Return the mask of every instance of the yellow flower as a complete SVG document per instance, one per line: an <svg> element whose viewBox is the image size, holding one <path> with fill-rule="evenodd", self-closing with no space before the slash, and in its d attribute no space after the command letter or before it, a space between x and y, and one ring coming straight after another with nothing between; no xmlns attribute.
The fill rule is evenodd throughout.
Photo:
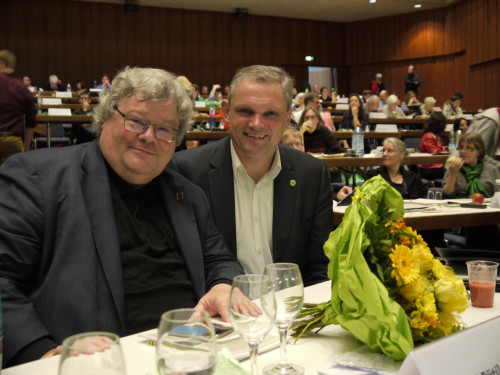
<svg viewBox="0 0 500 375"><path fill-rule="evenodd" d="M393 271L392 271L391 275L397 282L399 286L413 282L417 278L419 274L419 269L417 264L415 263L413 254L411 251L411 249L406 246L401 246L396 244L395 247L389 255L392 262Z"/></svg>
<svg viewBox="0 0 500 375"><path fill-rule="evenodd" d="M393 223L391 229L391 233L393 233L397 231L404 230L402 229L406 228L406 223L405 225L404 219L400 219Z"/></svg>
<svg viewBox="0 0 500 375"><path fill-rule="evenodd" d="M447 277L437 280L434 285L435 294L439 310L445 313L451 314L454 312L460 313L466 310L468 306L468 299L464 284L461 278L456 276L447 276Z"/></svg>
<svg viewBox="0 0 500 375"><path fill-rule="evenodd" d="M439 260L435 259L433 260L432 271L436 279L440 279L446 276L446 269L444 265Z"/></svg>
<svg viewBox="0 0 500 375"><path fill-rule="evenodd" d="M425 245L421 243L414 245L412 250L416 264L418 264L420 268L420 272L423 274L429 271L433 268L433 263L434 257L431 252L429 248Z"/></svg>
<svg viewBox="0 0 500 375"><path fill-rule="evenodd" d="M422 297L418 298L415 304L417 308L422 314L423 319L431 326L435 329L438 318L438 315L436 309L436 301L433 292L425 292Z"/></svg>
<svg viewBox="0 0 500 375"><path fill-rule="evenodd" d="M410 227L406 227L405 232L406 232L412 235L414 238L412 241L413 244L418 244L426 246L428 246L426 242L423 240L422 236L418 234L416 230L412 230L412 228Z"/></svg>
<svg viewBox="0 0 500 375"><path fill-rule="evenodd" d="M424 276L421 273L414 281L406 285L400 289L402 296L406 298L410 302L414 302L417 298L421 297L426 290L429 283L428 279Z"/></svg>

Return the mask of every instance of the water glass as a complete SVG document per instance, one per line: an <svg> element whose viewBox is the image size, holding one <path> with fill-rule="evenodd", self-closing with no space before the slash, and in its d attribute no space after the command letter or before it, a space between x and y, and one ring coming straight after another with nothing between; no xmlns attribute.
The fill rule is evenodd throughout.
<svg viewBox="0 0 500 375"><path fill-rule="evenodd" d="M68 337L63 341L58 373L60 375L126 375L126 369L125 362L119 338L116 334L105 332L87 332Z"/></svg>
<svg viewBox="0 0 500 375"><path fill-rule="evenodd" d="M269 275L275 291L277 310L276 324L280 333L280 362L275 364L264 367L264 374L269 375L299 375L304 373L304 368L296 364L292 364L287 361L286 347L288 330L302 308L304 296L304 288L299 266L292 263L276 263L274 264L268 264L265 269L265 274Z"/></svg>
<svg viewBox="0 0 500 375"><path fill-rule="evenodd" d="M156 357L157 369L161 375L187 374L194 375L211 375L215 370L217 362L217 349L214 329L208 312L202 310L191 308L183 308L169 311L163 314L161 318L158 330L158 338L156 348Z"/></svg>
<svg viewBox="0 0 500 375"><path fill-rule="evenodd" d="M257 375L258 371L257 358L259 345L273 327L276 319L276 302L273 288L269 275L264 275L251 274L247 275L241 275L234 278L230 298L229 307L230 319L234 329L243 339L249 345L251 364L251 370L253 375Z"/></svg>

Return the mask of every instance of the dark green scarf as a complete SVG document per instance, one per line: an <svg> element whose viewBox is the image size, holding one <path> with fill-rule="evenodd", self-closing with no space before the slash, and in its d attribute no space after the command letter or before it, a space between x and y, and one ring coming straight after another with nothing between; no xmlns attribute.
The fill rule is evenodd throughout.
<svg viewBox="0 0 500 375"><path fill-rule="evenodd" d="M485 191L483 186L479 179L483 168L483 162L480 160L474 168L464 164L461 169L461 172L464 173L467 183L466 191L469 197L471 198L473 194L478 193L485 195Z"/></svg>

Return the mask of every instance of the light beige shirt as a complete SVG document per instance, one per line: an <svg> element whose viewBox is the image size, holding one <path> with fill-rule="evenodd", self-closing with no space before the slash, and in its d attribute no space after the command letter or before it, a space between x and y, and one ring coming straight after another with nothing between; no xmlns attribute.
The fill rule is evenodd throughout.
<svg viewBox="0 0 500 375"><path fill-rule="evenodd" d="M281 172L281 164L280 155L277 148L270 170L257 183L248 175L231 142L231 152L234 180L237 256L246 273L262 274L266 265L273 263L272 234L273 222L274 178Z"/></svg>

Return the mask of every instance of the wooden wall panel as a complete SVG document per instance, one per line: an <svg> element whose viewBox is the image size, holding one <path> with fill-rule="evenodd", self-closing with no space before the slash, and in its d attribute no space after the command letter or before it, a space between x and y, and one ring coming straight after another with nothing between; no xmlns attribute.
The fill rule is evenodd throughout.
<svg viewBox="0 0 500 375"><path fill-rule="evenodd" d="M252 64L275 64L284 67L300 83L307 78L307 65L343 67L343 25L337 23L288 19L276 17L249 16L248 20L237 20L232 13L222 13L146 7L140 6L138 12L126 12L121 5L55 0L2 0L0 4L0 47L13 50L18 58L18 75L29 74L36 85L41 85L47 82L49 74L56 73L64 82L84 79L91 84L95 80L99 81L103 71L112 74L126 65L134 65L160 67L187 76L193 82L210 85L215 81L223 85L228 83L238 68ZM304 59L306 54L314 55L314 64L308 64Z"/></svg>

